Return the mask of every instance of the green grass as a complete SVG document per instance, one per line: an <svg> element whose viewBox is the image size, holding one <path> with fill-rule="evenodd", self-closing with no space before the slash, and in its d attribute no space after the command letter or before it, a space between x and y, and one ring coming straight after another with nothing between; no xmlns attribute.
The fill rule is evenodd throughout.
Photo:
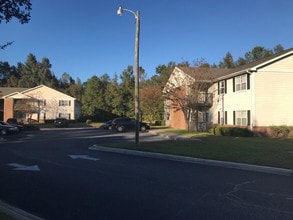
<svg viewBox="0 0 293 220"><path fill-rule="evenodd" d="M3 220L14 220L16 219L2 212L0 212L0 219Z"/></svg>
<svg viewBox="0 0 293 220"><path fill-rule="evenodd" d="M244 163L267 166L271 166L275 167L293 169L293 139L262 138L258 137L234 137L214 136L207 133L202 133L188 132L181 130L165 129L166 132L179 134L188 137L194 137L201 140L199 141L183 141L181 140L173 141L140 142L139 150L171 154L194 157L209 159ZM114 143L103 145L110 147L115 147L131 149L136 149L135 144L131 142L129 143Z"/></svg>

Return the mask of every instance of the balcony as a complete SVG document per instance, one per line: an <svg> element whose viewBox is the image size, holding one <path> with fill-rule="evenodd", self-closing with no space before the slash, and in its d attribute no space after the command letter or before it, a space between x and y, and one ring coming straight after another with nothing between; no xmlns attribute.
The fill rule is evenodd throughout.
<svg viewBox="0 0 293 220"><path fill-rule="evenodd" d="M212 107L213 103L213 94L211 93L200 93L199 95L198 93L197 100L197 106L206 110Z"/></svg>

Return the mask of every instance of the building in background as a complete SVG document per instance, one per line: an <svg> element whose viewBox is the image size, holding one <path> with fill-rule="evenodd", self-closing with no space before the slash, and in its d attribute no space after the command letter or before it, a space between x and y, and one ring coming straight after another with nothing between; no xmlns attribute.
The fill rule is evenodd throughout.
<svg viewBox="0 0 293 220"><path fill-rule="evenodd" d="M74 98L70 96L58 91L43 85L32 88L22 88L4 87L0 87L0 93L1 97L0 104L0 120L6 121L9 118L15 118L19 121L27 122L34 121L42 123L46 120L52 120L58 117L65 118L69 120L74 120L79 119L80 115L80 105L78 101Z"/></svg>

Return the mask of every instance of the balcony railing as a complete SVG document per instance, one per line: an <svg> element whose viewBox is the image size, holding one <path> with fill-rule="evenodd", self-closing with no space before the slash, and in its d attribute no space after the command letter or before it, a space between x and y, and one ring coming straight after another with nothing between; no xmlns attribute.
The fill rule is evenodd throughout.
<svg viewBox="0 0 293 220"><path fill-rule="evenodd" d="M197 105L201 107L205 107L209 108L212 107L213 103L213 94L211 93L200 93L199 95L198 93L197 101Z"/></svg>

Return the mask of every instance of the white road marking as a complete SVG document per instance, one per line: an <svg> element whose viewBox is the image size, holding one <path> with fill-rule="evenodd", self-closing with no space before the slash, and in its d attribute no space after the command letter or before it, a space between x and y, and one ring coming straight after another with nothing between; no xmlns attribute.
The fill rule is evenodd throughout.
<svg viewBox="0 0 293 220"><path fill-rule="evenodd" d="M30 166L31 165L24 165L15 163L11 163L7 165L14 167L15 167L13 170L29 171L40 171L40 169L38 165L34 165Z"/></svg>
<svg viewBox="0 0 293 220"><path fill-rule="evenodd" d="M71 157L73 159L83 159L96 161L100 159L92 157L91 157L87 155L69 155L69 157Z"/></svg>

